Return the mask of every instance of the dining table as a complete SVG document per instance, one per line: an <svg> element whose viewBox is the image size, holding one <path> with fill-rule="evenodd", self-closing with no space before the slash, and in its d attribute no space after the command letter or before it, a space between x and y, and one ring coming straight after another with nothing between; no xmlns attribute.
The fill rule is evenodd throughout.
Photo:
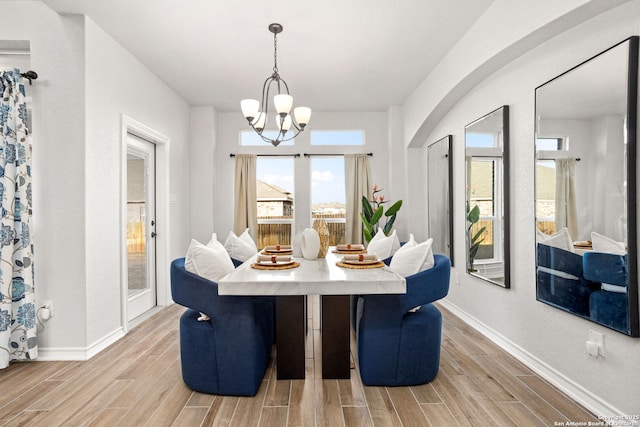
<svg viewBox="0 0 640 427"><path fill-rule="evenodd" d="M314 259L292 258L293 263L282 267L263 267L258 260L258 253L218 281L218 291L220 295L252 296L275 296L275 322L276 366L278 379L305 379L306 295L320 295L320 325L322 368L322 379L350 379L350 295L406 293L406 279L381 262L371 266L366 263L344 264L344 254L338 253L335 247L330 247L325 257Z"/></svg>

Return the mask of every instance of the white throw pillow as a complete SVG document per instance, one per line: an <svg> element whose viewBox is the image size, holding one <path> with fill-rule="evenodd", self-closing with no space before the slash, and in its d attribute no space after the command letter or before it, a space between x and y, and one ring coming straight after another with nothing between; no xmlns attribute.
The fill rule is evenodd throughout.
<svg viewBox="0 0 640 427"><path fill-rule="evenodd" d="M216 240L211 242L206 246L194 239L192 239L185 258L185 269L190 272L207 279L216 282L235 269L230 257L221 243Z"/></svg>
<svg viewBox="0 0 640 427"><path fill-rule="evenodd" d="M544 233L538 229L536 229L536 239L538 243L541 243L546 241L546 240L551 236L545 233Z"/></svg>
<svg viewBox="0 0 640 427"><path fill-rule="evenodd" d="M255 242L249 233L249 228L246 228L244 232L239 236L240 239L252 247L255 253L259 252L258 251L257 246Z"/></svg>
<svg viewBox="0 0 640 427"><path fill-rule="evenodd" d="M606 236L600 234L596 232L592 232L591 235L592 245L593 251L621 255L625 255L627 252L624 242L619 242L612 239Z"/></svg>
<svg viewBox="0 0 640 427"><path fill-rule="evenodd" d="M390 236L386 236L380 227L375 236L372 238L367 247L367 252L370 254L376 254L381 259L385 259L393 255L396 250L400 248L400 243L395 231Z"/></svg>
<svg viewBox="0 0 640 427"><path fill-rule="evenodd" d="M390 264L390 269L405 277L424 271L433 267L435 263L432 248L433 239L431 238L424 242L417 244L411 234L409 241L394 254Z"/></svg>
<svg viewBox="0 0 640 427"><path fill-rule="evenodd" d="M245 261L257 253L257 248L251 239L251 244L247 242L246 238L250 239L252 238L248 235L248 229L241 235L244 236L246 232L246 237L240 238L231 230L224 244L224 247L227 251L230 257L244 262Z"/></svg>
<svg viewBox="0 0 640 427"><path fill-rule="evenodd" d="M210 247L214 247L215 245L215 243L219 243L217 239L217 234L214 232L212 235L211 239L207 244L206 246Z"/></svg>
<svg viewBox="0 0 640 427"><path fill-rule="evenodd" d="M573 242L566 227L565 227L560 230L552 235L548 236L542 243L546 245L562 249L571 252L575 252Z"/></svg>

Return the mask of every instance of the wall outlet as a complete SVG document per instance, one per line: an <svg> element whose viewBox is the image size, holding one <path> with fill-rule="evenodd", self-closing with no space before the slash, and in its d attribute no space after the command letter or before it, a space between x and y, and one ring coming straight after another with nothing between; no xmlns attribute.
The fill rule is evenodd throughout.
<svg viewBox="0 0 640 427"><path fill-rule="evenodd" d="M597 353L594 351L595 354L594 357L600 356L601 357L605 357L604 342L604 334L591 330L589 332L589 339L587 342L587 346L593 348L594 350L597 349Z"/></svg>
<svg viewBox="0 0 640 427"><path fill-rule="evenodd" d="M48 309L49 311L49 316L51 317L54 315L53 302L52 300L45 300L47 301L43 301L43 307Z"/></svg>

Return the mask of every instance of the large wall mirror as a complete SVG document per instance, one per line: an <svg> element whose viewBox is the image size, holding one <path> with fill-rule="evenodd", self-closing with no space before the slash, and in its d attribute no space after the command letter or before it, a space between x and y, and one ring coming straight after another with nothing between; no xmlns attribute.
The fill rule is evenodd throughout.
<svg viewBox="0 0 640 427"><path fill-rule="evenodd" d="M506 288L510 287L509 260L510 256L509 243L509 218L508 214L509 198L509 157L508 153L509 139L509 106L504 106L465 126L466 199L466 254L467 270L470 274Z"/></svg>
<svg viewBox="0 0 640 427"><path fill-rule="evenodd" d="M636 230L636 165L638 50L638 38L633 36L536 88L536 180L536 242L537 300L631 336L639 336Z"/></svg>
<svg viewBox="0 0 640 427"><path fill-rule="evenodd" d="M428 193L428 235L433 238L432 252L447 255L454 266L452 237L453 233L451 215L453 209L452 186L452 161L451 148L452 136L449 135L427 146Z"/></svg>

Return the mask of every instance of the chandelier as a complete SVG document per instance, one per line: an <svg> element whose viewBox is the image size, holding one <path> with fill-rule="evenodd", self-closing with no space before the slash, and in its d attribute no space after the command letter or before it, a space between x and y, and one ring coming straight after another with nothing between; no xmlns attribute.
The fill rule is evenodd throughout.
<svg viewBox="0 0 640 427"><path fill-rule="evenodd" d="M311 109L307 107L298 107L293 110L293 118L290 113L293 105L293 98L289 93L288 84L279 76L277 64L277 34L283 31L283 25L276 23L271 23L268 28L274 36L274 62L273 73L264 81L261 102L254 99L245 99L241 101L241 111L254 131L265 141L277 146L282 142L293 139L303 130L310 120ZM273 98L273 103L277 114L274 118L278 133L275 139L268 138L263 133L266 124L269 111L269 96L272 83L277 87L277 93ZM288 134L292 127L293 134Z"/></svg>

